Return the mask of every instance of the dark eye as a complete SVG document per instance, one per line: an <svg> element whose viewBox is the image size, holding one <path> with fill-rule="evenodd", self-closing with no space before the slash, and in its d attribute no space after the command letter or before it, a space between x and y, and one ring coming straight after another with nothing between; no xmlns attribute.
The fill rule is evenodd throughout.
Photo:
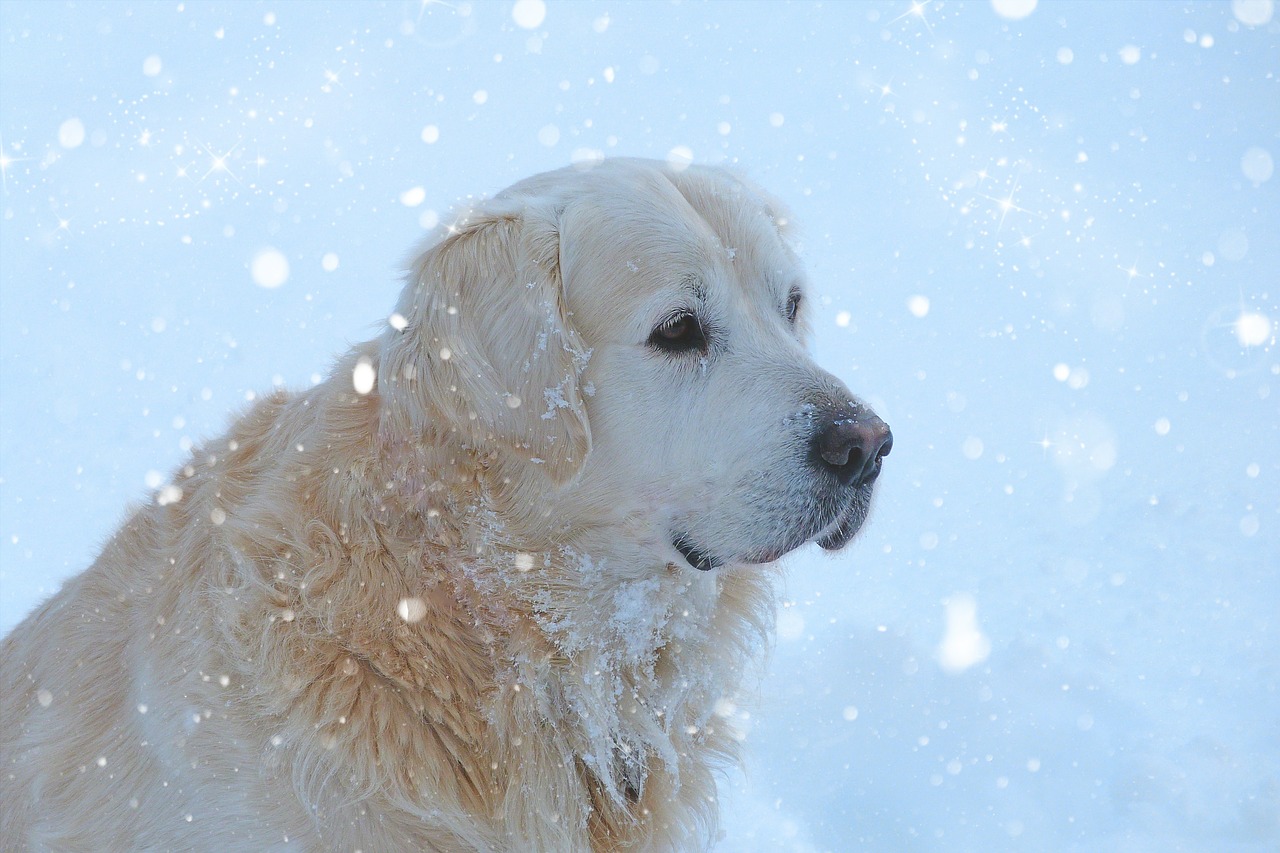
<svg viewBox="0 0 1280 853"><path fill-rule="evenodd" d="M796 321L801 300L801 293L798 291L792 291L789 296L786 305L785 314L788 322L793 323Z"/></svg>
<svg viewBox="0 0 1280 853"><path fill-rule="evenodd" d="M702 327L695 315L688 312L682 312L671 317L655 328L648 340L648 345L666 352L683 352L693 350L706 351L706 340Z"/></svg>

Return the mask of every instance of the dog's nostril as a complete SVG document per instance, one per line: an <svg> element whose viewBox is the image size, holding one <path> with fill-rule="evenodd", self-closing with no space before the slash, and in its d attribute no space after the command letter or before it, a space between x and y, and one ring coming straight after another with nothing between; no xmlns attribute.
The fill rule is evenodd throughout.
<svg viewBox="0 0 1280 853"><path fill-rule="evenodd" d="M884 440L881 445L876 454L877 460L890 454L893 444L893 438L891 430L885 425L886 434Z"/></svg>
<svg viewBox="0 0 1280 853"><path fill-rule="evenodd" d="M887 424L874 415L867 414L858 417L834 419L822 427L814 437L813 449L821 466L833 472L842 484L858 486L873 481L879 472L880 460L892 450L892 434Z"/></svg>

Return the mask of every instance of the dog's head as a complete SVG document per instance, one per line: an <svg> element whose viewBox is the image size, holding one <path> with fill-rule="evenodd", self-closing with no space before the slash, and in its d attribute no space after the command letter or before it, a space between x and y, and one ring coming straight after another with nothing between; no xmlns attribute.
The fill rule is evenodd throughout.
<svg viewBox="0 0 1280 853"><path fill-rule="evenodd" d="M578 530L612 528L641 542L660 558L706 570L727 564L768 562L811 540L835 550L849 542L866 518L876 477L893 441L887 426L837 379L817 366L804 350L807 305L803 270L785 238L786 222L778 203L722 169L695 166L679 172L649 160L609 160L589 169L568 169L537 176L514 186L455 221L419 259L396 312L401 316L383 344L380 382L388 421L399 431L446 427L471 448L492 454L524 503L537 502L560 540Z"/></svg>

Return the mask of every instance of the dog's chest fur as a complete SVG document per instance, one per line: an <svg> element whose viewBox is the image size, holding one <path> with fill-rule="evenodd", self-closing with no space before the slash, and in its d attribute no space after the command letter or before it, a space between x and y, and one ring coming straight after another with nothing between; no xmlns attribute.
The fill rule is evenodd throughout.
<svg viewBox="0 0 1280 853"><path fill-rule="evenodd" d="M402 826L408 840L482 849L528 843L536 850L610 849L624 844L656 849L705 844L716 820L714 771L738 759L738 734L712 710L735 693L745 664L760 650L770 620L772 577L766 570L700 574L647 560L640 547L583 538L534 551L517 548L495 512L484 459L438 435L366 458L356 451L368 438L375 400L349 395L315 395L325 408L311 412L331 444L345 423L353 447L307 449L307 436L281 434L305 400L276 401L270 432L230 440L284 461L264 479L295 490L288 501L244 501L212 535L225 559L220 592L230 599L215 618L223 634L250 657L246 671L267 667L292 688L256 698L271 715L301 714L324 722L270 751L280 775L287 774L310 807L352 813L352 819L321 822L350 828L359 842L360 812L378 814L383 830ZM229 491L214 467L185 484L190 499ZM290 520L251 508L309 506L310 514ZM322 464L328 454L359 461L336 473Z"/></svg>

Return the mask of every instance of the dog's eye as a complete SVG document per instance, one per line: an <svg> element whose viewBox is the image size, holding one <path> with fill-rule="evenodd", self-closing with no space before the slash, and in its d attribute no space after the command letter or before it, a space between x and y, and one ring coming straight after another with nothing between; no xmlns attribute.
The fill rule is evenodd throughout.
<svg viewBox="0 0 1280 853"><path fill-rule="evenodd" d="M695 315L688 312L683 312L673 316L654 329L648 340L650 346L668 352L682 352L692 350L706 351L706 340L702 327Z"/></svg>
<svg viewBox="0 0 1280 853"><path fill-rule="evenodd" d="M789 296L786 305L785 314L788 322L793 323L796 321L801 300L801 293L798 291L792 291Z"/></svg>

